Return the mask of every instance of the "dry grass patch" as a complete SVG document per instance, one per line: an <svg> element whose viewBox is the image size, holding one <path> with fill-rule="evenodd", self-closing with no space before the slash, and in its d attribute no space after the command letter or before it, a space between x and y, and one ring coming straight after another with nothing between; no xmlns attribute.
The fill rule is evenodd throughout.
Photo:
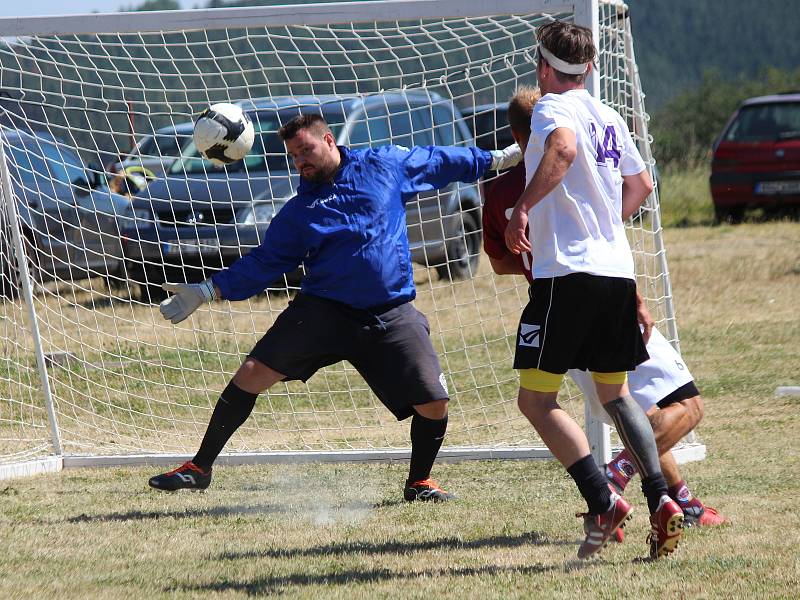
<svg viewBox="0 0 800 600"><path fill-rule="evenodd" d="M795 443L800 426L800 398L773 398L776 385L799 384L800 226L789 222L731 227L667 230L667 242L683 350L706 399L707 414L700 433L710 452L706 461L683 466L684 475L697 495L733 519L732 528L687 531L675 556L655 563L644 562L646 521L644 500L630 488L637 512L624 545L608 548L600 560L580 564L574 558L582 529L572 513L583 508L570 480L555 463L477 462L438 465L434 474L461 498L448 505L407 505L399 500L405 464L280 466L218 468L208 493L159 494L145 487L152 469L79 470L0 484L0 537L6 545L0 563L0 598L237 598L282 596L296 598L644 598L793 598L800 587L800 512L800 456Z"/></svg>

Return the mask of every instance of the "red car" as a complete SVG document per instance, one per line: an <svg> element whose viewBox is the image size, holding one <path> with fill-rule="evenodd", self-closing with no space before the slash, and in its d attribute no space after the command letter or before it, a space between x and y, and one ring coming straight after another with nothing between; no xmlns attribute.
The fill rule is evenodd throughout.
<svg viewBox="0 0 800 600"><path fill-rule="evenodd" d="M717 221L740 222L747 208L762 208L772 211L796 211L800 206L800 93L788 93L748 99L742 103L726 125L714 148L710 180L711 192Z"/></svg>

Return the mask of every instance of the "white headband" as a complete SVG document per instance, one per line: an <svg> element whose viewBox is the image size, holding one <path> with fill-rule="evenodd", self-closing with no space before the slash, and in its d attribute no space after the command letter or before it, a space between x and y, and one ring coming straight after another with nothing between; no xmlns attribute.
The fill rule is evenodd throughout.
<svg viewBox="0 0 800 600"><path fill-rule="evenodd" d="M585 73L588 67L589 63L570 64L560 59L550 52L541 44L538 45L538 50L543 58L555 69L560 72L571 75L580 75Z"/></svg>

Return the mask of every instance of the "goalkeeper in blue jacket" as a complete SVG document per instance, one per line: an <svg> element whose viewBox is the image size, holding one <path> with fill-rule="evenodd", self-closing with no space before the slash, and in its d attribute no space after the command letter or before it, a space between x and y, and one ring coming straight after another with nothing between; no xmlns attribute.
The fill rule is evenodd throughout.
<svg viewBox="0 0 800 600"><path fill-rule="evenodd" d="M309 113L290 120L278 131L302 180L295 195L274 217L259 247L200 284L164 284L173 295L159 306L164 317L175 324L185 319L201 305L218 299L243 300L259 293L279 277L303 264L305 269L300 291L257 343L220 396L196 457L177 469L151 478L148 485L158 490L205 489L210 483L212 465L233 433L251 415L257 396L279 381L308 379L319 369L344 359L352 363L379 399L400 421L412 416L410 469L404 490L405 500L445 501L453 497L429 477L446 432L448 393L445 379L430 340L428 321L411 303L416 295L407 233L405 204L419 193L444 187L453 182L475 182L488 171L511 167L522 158L516 144L501 151L486 152L477 148L388 146L355 151L339 146L323 117Z"/></svg>

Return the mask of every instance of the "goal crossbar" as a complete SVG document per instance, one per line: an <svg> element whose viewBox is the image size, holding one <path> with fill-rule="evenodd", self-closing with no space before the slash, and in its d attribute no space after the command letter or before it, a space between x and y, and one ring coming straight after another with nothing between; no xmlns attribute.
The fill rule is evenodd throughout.
<svg viewBox="0 0 800 600"><path fill-rule="evenodd" d="M233 28L245 28L257 26L304 26L416 19L480 17L540 12L553 14L574 12L576 6L585 3L548 0L377 0L372 2L314 3L291 5L162 11L124 12L111 14L99 13L53 16L13 17L0 18L0 37L30 35L38 36L175 31L194 31L204 29Z"/></svg>

